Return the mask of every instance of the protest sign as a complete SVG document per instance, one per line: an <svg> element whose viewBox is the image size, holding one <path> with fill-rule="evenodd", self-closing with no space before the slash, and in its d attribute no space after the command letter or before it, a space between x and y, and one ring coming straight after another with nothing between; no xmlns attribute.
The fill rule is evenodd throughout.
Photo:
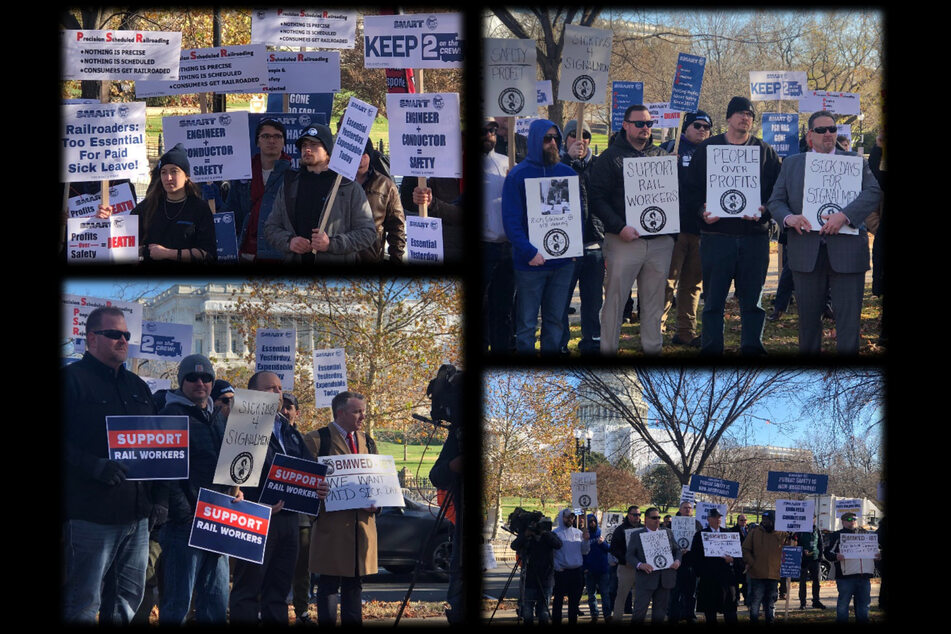
<svg viewBox="0 0 951 634"><path fill-rule="evenodd" d="M282 404L281 394L236 388L233 405L228 419L213 480L215 484L237 485L252 488L257 486L266 457L268 445L274 428L274 419Z"/></svg>
<svg viewBox="0 0 951 634"><path fill-rule="evenodd" d="M583 256L581 201L578 176L559 176L555 177L525 179L527 216L529 240L546 260Z"/></svg>
<svg viewBox="0 0 951 634"><path fill-rule="evenodd" d="M63 299L63 322L65 329L65 338L71 340L83 340L86 334L85 330L86 320L91 312L98 307L107 306L116 306L123 311L127 328L131 334L129 344L140 344L142 329L142 317L143 305L137 302L128 302L82 295L64 294Z"/></svg>
<svg viewBox="0 0 951 634"><path fill-rule="evenodd" d="M120 215L104 219L94 218L67 218L67 260L71 263L137 263L139 250L138 233L138 216Z"/></svg>
<svg viewBox="0 0 951 634"><path fill-rule="evenodd" d="M314 122L329 126L333 105L334 93L288 93L287 98L286 114L308 114L313 116L308 119L306 124L301 123L296 124L306 129ZM276 93L267 93L266 113L250 113L249 118L252 134L258 118L272 117L285 111L284 100L284 95ZM294 156L297 149L293 142L298 137L291 138L289 129L286 139L285 152Z"/></svg>
<svg viewBox="0 0 951 634"><path fill-rule="evenodd" d="M255 372L266 371L274 373L280 378L283 391L294 391L294 371L297 348L296 343L296 329L258 329L256 333L255 366Z"/></svg>
<svg viewBox="0 0 951 634"><path fill-rule="evenodd" d="M606 542L610 545L614 530L622 523L626 514L617 512L604 512L601 524L602 534Z"/></svg>
<svg viewBox="0 0 951 634"><path fill-rule="evenodd" d="M790 532L812 532L814 517L814 500L790 500L776 499L776 513L775 526L776 530Z"/></svg>
<svg viewBox="0 0 951 634"><path fill-rule="evenodd" d="M810 113L825 110L837 115L861 115L860 98L858 93L817 91L806 91L799 101L799 113Z"/></svg>
<svg viewBox="0 0 951 634"><path fill-rule="evenodd" d="M524 136L527 136L531 125L533 122L540 119L540 117L520 117L515 120L516 122L516 134L520 134Z"/></svg>
<svg viewBox="0 0 951 634"><path fill-rule="evenodd" d="M336 9L302 9L253 9L251 13L251 43L287 47L333 48L354 49L358 13Z"/></svg>
<svg viewBox="0 0 951 634"><path fill-rule="evenodd" d="M417 263L439 263L444 261L444 245L442 231L441 218L406 215L405 222L407 261Z"/></svg>
<svg viewBox="0 0 951 634"><path fill-rule="evenodd" d="M623 178L626 224L636 229L640 235L677 234L680 229L678 172L677 167L677 155L623 158Z"/></svg>
<svg viewBox="0 0 951 634"><path fill-rule="evenodd" d="M743 556L740 538L740 534L732 531L722 531L718 532L700 532L703 545L705 557L719 557L728 556L738 558Z"/></svg>
<svg viewBox="0 0 951 634"><path fill-rule="evenodd" d="M404 176L462 178L462 155L459 110L459 95L455 93L429 93L425 94L388 94L386 99L389 122L390 164L392 173Z"/></svg>
<svg viewBox="0 0 951 634"><path fill-rule="evenodd" d="M835 518L840 521L842 516L846 513L851 513L855 514L857 519L856 523L857 527L862 525L862 501L859 499L836 499L834 505Z"/></svg>
<svg viewBox="0 0 951 634"><path fill-rule="evenodd" d="M204 488L200 488L188 546L222 554L259 564L263 563L271 512L272 507L243 500L235 502L231 496Z"/></svg>
<svg viewBox="0 0 951 634"><path fill-rule="evenodd" d="M180 50L180 67L178 79L170 81L160 80L145 80L137 82L135 87L137 100L150 97L211 92L222 93L256 93L266 91L268 80L266 61L266 46L261 44L226 46L208 48L184 49Z"/></svg>
<svg viewBox="0 0 951 634"><path fill-rule="evenodd" d="M316 491L318 484L324 480L327 467L317 462L276 453L261 492L259 503L273 505L279 501L284 500L283 510L298 512L314 516L318 514L320 501Z"/></svg>
<svg viewBox="0 0 951 634"><path fill-rule="evenodd" d="M463 64L465 29L462 13L437 14L364 15L364 68L461 68Z"/></svg>
<svg viewBox="0 0 951 634"><path fill-rule="evenodd" d="M643 104L643 98L644 86L643 82L627 81L612 81L611 120L611 131L621 130L624 114L628 107L632 105Z"/></svg>
<svg viewBox="0 0 951 634"><path fill-rule="evenodd" d="M536 89L537 101L536 106L543 106L552 105L554 102L552 86L551 80L540 80L536 82Z"/></svg>
<svg viewBox="0 0 951 634"><path fill-rule="evenodd" d="M191 168L191 180L195 182L251 179L251 162L250 151L245 141L248 127L248 114L245 110L232 112L164 117L162 122L165 145L168 149L179 143L184 144Z"/></svg>
<svg viewBox="0 0 951 634"><path fill-rule="evenodd" d="M762 117L762 139L774 149L780 157L786 157L799 152L799 139L798 132L799 118L798 114L764 113Z"/></svg>
<svg viewBox="0 0 951 634"><path fill-rule="evenodd" d="M106 416L109 459L118 462L127 468L126 480L168 480L187 479L189 475L189 422L187 416Z"/></svg>
<svg viewBox="0 0 951 634"><path fill-rule="evenodd" d="M788 472L769 471L767 481L767 491L790 493L817 494L825 494L828 483L828 475Z"/></svg>
<svg viewBox="0 0 951 634"><path fill-rule="evenodd" d="M536 91L536 43L530 39L485 38L482 43L484 55L484 79L483 83L485 116L515 116L533 112L537 109L538 101Z"/></svg>
<svg viewBox="0 0 951 634"><path fill-rule="evenodd" d="M862 193L863 157L810 152L806 154L802 207L802 215L810 221L812 231L819 231L827 220L824 216L840 212ZM858 235L858 229L844 224L839 230L840 234Z"/></svg>
<svg viewBox="0 0 951 634"><path fill-rule="evenodd" d="M583 509L598 508L597 479L597 474L593 472L570 473L570 481L572 501L572 506Z"/></svg>
<svg viewBox="0 0 951 634"><path fill-rule="evenodd" d="M847 124L837 124L837 130L836 132L837 136L844 136L849 140L850 144L852 139L851 129L851 125Z"/></svg>
<svg viewBox="0 0 951 634"><path fill-rule="evenodd" d="M335 93L340 90L340 54L337 50L327 52L272 52L267 55L267 83L266 90L271 93L309 93L324 92Z"/></svg>
<svg viewBox="0 0 951 634"><path fill-rule="evenodd" d="M123 182L109 186L109 204L113 207L112 216L129 214L136 205L130 182ZM101 193L93 193L70 197L67 202L68 218L87 218L95 215L101 202Z"/></svg>
<svg viewBox="0 0 951 634"><path fill-rule="evenodd" d="M330 491L325 501L325 510L330 511L368 508L372 506L381 507L401 507L405 506L401 488L396 472L394 458L389 455L363 454L344 454L317 458L319 462L327 468L325 477L330 487Z"/></svg>
<svg viewBox="0 0 951 634"><path fill-rule="evenodd" d="M565 101L598 104L605 103L613 38L613 31L570 24L565 24L564 29L561 69L561 76L558 93L558 100Z"/></svg>
<svg viewBox="0 0 951 634"><path fill-rule="evenodd" d="M743 216L760 216L761 197L760 166L760 147L756 145L707 145L707 164L706 211L714 216L722 218L739 218Z"/></svg>
<svg viewBox="0 0 951 634"><path fill-rule="evenodd" d="M178 363L191 353L193 326L188 324L181 324L150 321L143 321L141 342L137 345L130 344L128 357Z"/></svg>
<svg viewBox="0 0 951 634"><path fill-rule="evenodd" d="M115 80L120 81L153 79L157 78L173 80L178 79L182 32L160 31L75 30L61 31L63 58L63 80Z"/></svg>
<svg viewBox="0 0 951 634"><path fill-rule="evenodd" d="M780 576L784 578L796 579L800 578L802 561L802 546L783 546L782 550L780 568Z"/></svg>
<svg viewBox="0 0 951 634"><path fill-rule="evenodd" d="M878 552L879 546L878 535L875 533L839 533L840 542L839 545L839 552L843 555L845 559L873 559Z"/></svg>
<svg viewBox="0 0 951 634"><path fill-rule="evenodd" d="M339 393L347 390L347 373L344 349L340 348L335 349L313 350L313 373L315 389L315 408L330 407L333 397Z"/></svg>
<svg viewBox="0 0 951 634"><path fill-rule="evenodd" d="M700 522L703 528L708 528L708 523L707 518L711 509L716 508L723 518L727 517L728 508L726 504L717 504L700 501L702 502L697 502L695 508L696 520Z"/></svg>
<svg viewBox="0 0 951 634"><path fill-rule="evenodd" d="M131 179L149 174L149 166L146 154L146 108L144 102L89 105L62 105L61 159L61 182Z"/></svg>
<svg viewBox="0 0 951 634"><path fill-rule="evenodd" d="M696 518L685 516L673 516L671 519L671 529L674 535L674 539L682 549L689 549L691 545L693 537L696 531Z"/></svg>
<svg viewBox="0 0 951 634"><path fill-rule="evenodd" d="M643 104L648 110L651 117L655 122L655 126L659 128L678 128L680 125L680 111L670 109L670 102L655 102Z"/></svg>
<svg viewBox="0 0 951 634"><path fill-rule="evenodd" d="M695 502L695 493L690 490L689 484L687 485L682 485L682 489L680 499L681 504L686 501L692 504Z"/></svg>
<svg viewBox="0 0 951 634"><path fill-rule="evenodd" d="M655 571L669 568L675 560L671 549L667 531L665 530L660 530L653 532L642 530L639 534L645 556L646 563L652 566Z"/></svg>
<svg viewBox="0 0 951 634"><path fill-rule="evenodd" d="M673 82L670 104L670 108L679 112L696 112L698 109L706 58L701 56L679 53L675 75Z"/></svg>
<svg viewBox="0 0 951 634"><path fill-rule="evenodd" d="M807 86L807 74L803 71L749 71L751 101L786 100L800 100Z"/></svg>
<svg viewBox="0 0 951 634"><path fill-rule="evenodd" d="M150 377L140 375L139 378L143 380L148 386L151 393L154 394L160 390L171 390L171 379Z"/></svg>
<svg viewBox="0 0 951 634"><path fill-rule="evenodd" d="M377 113L377 108L351 96L343 117L341 126L338 130L330 158L329 169L351 180L355 180L361 159L365 151L367 141Z"/></svg>
<svg viewBox="0 0 951 634"><path fill-rule="evenodd" d="M710 494L723 497L736 498L738 494L739 486L739 482L712 477L693 474L691 478L689 486L691 491Z"/></svg>
<svg viewBox="0 0 951 634"><path fill-rule="evenodd" d="M217 248L217 263L233 263L238 261L237 229L234 218L234 211L214 213L213 217Z"/></svg>
<svg viewBox="0 0 951 634"><path fill-rule="evenodd" d="M330 104L333 95L326 95L331 97L328 103L326 112L317 112L283 113L279 112L249 113L248 124L249 150L252 157L260 152L255 135L259 122L266 119L272 119L282 124L285 128L285 142L283 151L290 156L291 168L299 169L300 153L296 143L302 132L315 123L320 123L327 125L330 115ZM284 256L272 247L265 240L258 243L258 256L273 259L279 259ZM262 254L262 249L267 249L268 255ZM297 95L291 94L292 99Z"/></svg>

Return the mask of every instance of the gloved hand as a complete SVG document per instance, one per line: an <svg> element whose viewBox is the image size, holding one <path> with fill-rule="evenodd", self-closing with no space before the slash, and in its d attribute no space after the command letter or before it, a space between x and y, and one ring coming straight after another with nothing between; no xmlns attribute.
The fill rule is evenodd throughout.
<svg viewBox="0 0 951 634"><path fill-rule="evenodd" d="M118 462L102 458L97 460L92 474L94 479L110 486L114 486L120 484L126 480L126 474L129 468Z"/></svg>

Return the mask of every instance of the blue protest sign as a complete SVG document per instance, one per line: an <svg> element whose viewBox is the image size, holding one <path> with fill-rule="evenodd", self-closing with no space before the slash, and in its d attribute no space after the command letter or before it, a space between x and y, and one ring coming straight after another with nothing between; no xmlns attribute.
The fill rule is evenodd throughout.
<svg viewBox="0 0 951 634"><path fill-rule="evenodd" d="M639 104L643 104L643 82L625 81L612 81L612 95L611 128L612 132L621 129L624 113L629 106Z"/></svg>
<svg viewBox="0 0 951 634"><path fill-rule="evenodd" d="M255 132L260 122L265 119L272 119L282 124L285 128L285 137L283 151L291 157L291 168L299 168L300 153L296 145L297 140L305 129L316 123L328 125L330 114L329 105L326 112L280 113L276 112L258 113L249 114L249 140L252 158L259 153Z"/></svg>
<svg viewBox="0 0 951 634"><path fill-rule="evenodd" d="M214 213L213 215L217 247L217 263L238 262L238 250L236 228L233 211Z"/></svg>
<svg viewBox="0 0 951 634"><path fill-rule="evenodd" d="M767 491L810 494L826 494L828 482L828 475L787 472L780 472L768 471Z"/></svg>
<svg viewBox="0 0 951 634"><path fill-rule="evenodd" d="M679 53L670 102L670 108L677 111L696 112L699 106L699 101L705 64L705 57L683 53Z"/></svg>
<svg viewBox="0 0 951 634"><path fill-rule="evenodd" d="M263 563L271 510L269 506L246 501L233 502L233 497L204 488L200 488L189 540L189 546L234 557L259 564Z"/></svg>
<svg viewBox="0 0 951 634"><path fill-rule="evenodd" d="M320 501L316 491L317 485L324 480L327 467L319 463L282 454L276 453L260 496L259 503L272 505L284 499L284 509L317 516Z"/></svg>
<svg viewBox="0 0 951 634"><path fill-rule="evenodd" d="M738 495L739 483L734 481L699 475L695 474L691 476L690 485L690 490L695 492L706 493L723 497L736 498Z"/></svg>
<svg viewBox="0 0 951 634"><path fill-rule="evenodd" d="M186 479L189 475L189 429L187 416L107 416L106 421L109 458L127 467L126 479L131 480L165 480Z"/></svg>
<svg viewBox="0 0 951 634"><path fill-rule="evenodd" d="M268 113L280 113L307 114L318 115L312 122L329 125L332 110L334 93L289 93L287 111L284 110L283 101L283 95L279 93L268 93L266 107Z"/></svg>
<svg viewBox="0 0 951 634"><path fill-rule="evenodd" d="M192 325L159 322L142 320L142 334L140 344L134 345L130 343L128 356L134 358L173 362L179 362L191 353L193 329Z"/></svg>
<svg viewBox="0 0 951 634"><path fill-rule="evenodd" d="M800 577L802 558L802 547L798 546L783 546L780 571L780 576L784 578L797 579Z"/></svg>
<svg viewBox="0 0 951 634"><path fill-rule="evenodd" d="M798 132L799 114L763 113L762 118L762 140L772 146L779 156L784 158L793 154L799 153L799 137Z"/></svg>

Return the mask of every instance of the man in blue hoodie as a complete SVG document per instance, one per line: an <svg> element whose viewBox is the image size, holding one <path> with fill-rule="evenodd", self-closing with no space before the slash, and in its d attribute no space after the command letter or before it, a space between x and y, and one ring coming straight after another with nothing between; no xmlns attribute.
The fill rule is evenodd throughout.
<svg viewBox="0 0 951 634"><path fill-rule="evenodd" d="M588 602L592 622L598 621L597 592L601 594L602 610L602 615L606 620L610 619L612 606L610 602L609 587L610 580L608 556L610 549L610 544L604 540L599 527L597 517L593 514L588 514L589 553L583 556Z"/></svg>
<svg viewBox="0 0 951 634"><path fill-rule="evenodd" d="M563 316L567 308L574 266L571 258L545 260L538 248L529 241L525 180L531 178L576 176L575 170L560 161L561 134L559 128L550 120L537 120L531 124L528 137L528 156L509 172L503 185L502 202L502 216L504 229L512 245L514 269L517 293L516 316L516 351L521 354L534 354L537 319L540 307L542 312L541 349L542 354L556 354L560 349L563 327Z"/></svg>

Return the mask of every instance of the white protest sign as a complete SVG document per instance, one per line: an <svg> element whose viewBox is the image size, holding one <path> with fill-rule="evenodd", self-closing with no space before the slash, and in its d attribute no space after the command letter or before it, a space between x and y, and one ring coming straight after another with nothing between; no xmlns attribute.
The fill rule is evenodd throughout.
<svg viewBox="0 0 951 634"><path fill-rule="evenodd" d="M680 111L670 109L669 102L655 102L653 103L645 103L644 106L648 108L650 116L655 122L655 126L662 128L677 128L680 124Z"/></svg>
<svg viewBox="0 0 951 634"><path fill-rule="evenodd" d="M327 470L325 478L331 488L325 500L325 511L335 511L351 509L365 509L372 506L381 507L401 507L405 506L401 488L396 472L394 458L389 455L361 454L344 454L331 456L319 457L318 462L326 466Z"/></svg>
<svg viewBox="0 0 951 634"><path fill-rule="evenodd" d="M268 79L266 63L266 47L262 44L245 45L181 50L179 78L173 81L152 80L136 82L136 98L210 92L225 93L257 93L265 91Z"/></svg>
<svg viewBox="0 0 951 634"><path fill-rule="evenodd" d="M421 94L387 94L387 112L389 120L390 161L391 173L403 176L462 178L462 154L459 109L459 95L455 93L425 93Z"/></svg>
<svg viewBox="0 0 951 634"><path fill-rule="evenodd" d="M552 84L551 80L540 80L536 82L536 87L537 101L536 106L543 106L552 105L554 102Z"/></svg>
<svg viewBox="0 0 951 634"><path fill-rule="evenodd" d="M834 511L836 520L841 521L841 516L848 512L855 514L857 519L856 523L857 527L862 525L862 503L860 499L835 499Z"/></svg>
<svg viewBox="0 0 951 634"><path fill-rule="evenodd" d="M112 215L122 215L130 213L135 206L131 183L123 182L109 187L109 203L113 210ZM70 218L84 218L96 215L101 201L101 193L95 193L71 197L67 202L67 210Z"/></svg>
<svg viewBox="0 0 951 634"><path fill-rule="evenodd" d="M407 215L405 224L407 257L409 262L422 263L439 263L444 261L444 245L440 218L412 216Z"/></svg>
<svg viewBox="0 0 951 634"><path fill-rule="evenodd" d="M487 38L482 41L484 56L484 76L483 83L485 116L514 116L535 111L537 107L536 80L536 45L534 40L524 39Z"/></svg>
<svg viewBox="0 0 951 634"><path fill-rule="evenodd" d="M268 75L266 91L278 93L335 93L340 91L340 53L336 51L324 52L272 52L268 54L267 71Z"/></svg>
<svg viewBox="0 0 951 634"><path fill-rule="evenodd" d="M141 376L140 374L139 378L146 382L152 394L154 394L160 390L171 390L171 379L167 378L160 378Z"/></svg>
<svg viewBox="0 0 951 634"><path fill-rule="evenodd" d="M693 536L696 531L696 518L685 516L671 516L671 529L674 535L674 539L681 548L685 549L689 549L692 543Z"/></svg>
<svg viewBox="0 0 951 634"><path fill-rule="evenodd" d="M776 499L776 508L775 529L779 531L794 532L812 532L814 516L814 500L788 500Z"/></svg>
<svg viewBox="0 0 951 634"><path fill-rule="evenodd" d="M859 93L834 92L818 91L806 91L799 101L799 113L810 113L822 110L828 111L838 115L861 115L860 98Z"/></svg>
<svg viewBox="0 0 951 634"><path fill-rule="evenodd" d="M178 363L187 356L191 354L193 331L193 326L189 324L181 324L150 321L143 321L142 326L143 332L140 345L129 345L129 357Z"/></svg>
<svg viewBox="0 0 951 634"><path fill-rule="evenodd" d="M74 30L63 30L61 35L63 47L63 80L144 80L157 78L173 80L178 79L182 32L158 31Z"/></svg>
<svg viewBox="0 0 951 634"><path fill-rule="evenodd" d="M333 349L313 350L313 373L315 389L315 408L330 407L333 397L339 393L347 390L347 375L345 355L343 347Z"/></svg>
<svg viewBox="0 0 951 634"><path fill-rule="evenodd" d="M874 533L839 533L840 538L839 551L846 559L873 559L878 552L879 548L878 535Z"/></svg>
<svg viewBox="0 0 951 634"><path fill-rule="evenodd" d="M428 14L364 15L364 68L461 68L463 64L465 29L463 15L459 13Z"/></svg>
<svg viewBox="0 0 951 634"><path fill-rule="evenodd" d="M844 136L851 142L852 137L851 130L851 125L847 124L837 124L837 130L836 132L837 136Z"/></svg>
<svg viewBox="0 0 951 634"><path fill-rule="evenodd" d="M294 387L294 371L297 347L296 342L296 330L258 329L256 335L255 366L255 372L265 371L272 372L280 378L283 391L292 391Z"/></svg>
<svg viewBox="0 0 951 634"><path fill-rule="evenodd" d="M613 31L570 24L564 26L564 35L561 68L561 77L558 93L558 100L584 103L603 104L606 100L613 36Z"/></svg>
<svg viewBox="0 0 951 634"><path fill-rule="evenodd" d="M533 117L521 117L516 119L516 134L520 134L524 136L528 135L531 124L535 121L540 119L540 117L535 116Z"/></svg>
<svg viewBox="0 0 951 634"><path fill-rule="evenodd" d="M682 503L686 501L693 504L695 502L696 494L695 492L690 490L689 484L683 485L682 486L680 501Z"/></svg>
<svg viewBox="0 0 951 634"><path fill-rule="evenodd" d="M597 476L596 472L582 472L580 473L571 473L571 484L572 506L583 509L598 508L597 481Z"/></svg>
<svg viewBox="0 0 951 634"><path fill-rule="evenodd" d="M578 176L559 176L555 177L525 179L527 215L529 240L546 260L583 256L581 201Z"/></svg>
<svg viewBox="0 0 951 634"><path fill-rule="evenodd" d="M267 450L274 427L275 417L282 404L281 394L235 388L234 401L228 419L217 462L213 483L253 488L257 486L266 460Z"/></svg>
<svg viewBox="0 0 951 634"><path fill-rule="evenodd" d="M706 211L717 217L726 218L739 218L743 216L759 216L761 203L760 183L760 147L756 145L707 145L707 164Z"/></svg>
<svg viewBox="0 0 951 634"><path fill-rule="evenodd" d="M677 164L678 156L635 157L623 159L624 194L625 204L626 224L635 228L640 235L677 234L680 230L679 205L679 190Z"/></svg>
<svg viewBox="0 0 951 634"><path fill-rule="evenodd" d="M61 163L61 182L131 179L148 174L149 166L146 154L146 109L144 102L87 105L62 105L62 132L60 137Z"/></svg>
<svg viewBox="0 0 951 634"><path fill-rule="evenodd" d="M646 563L652 566L654 570L661 570L670 568L675 560L671 549L667 530L662 529L652 532L645 529L639 532Z"/></svg>
<svg viewBox="0 0 951 634"><path fill-rule="evenodd" d="M351 180L355 180L361 159L364 153L371 129L377 113L377 108L351 96L343 117L342 124L337 133L330 159L329 168L333 171Z"/></svg>
<svg viewBox="0 0 951 634"><path fill-rule="evenodd" d="M749 71L751 101L788 100L798 100L802 98L807 86L807 73L803 71Z"/></svg>
<svg viewBox="0 0 951 634"><path fill-rule="evenodd" d="M705 557L720 557L727 556L739 558L743 556L741 542L739 533L730 531L728 532L720 531L722 532L702 532L701 535Z"/></svg>
<svg viewBox="0 0 951 634"><path fill-rule="evenodd" d="M248 111L232 111L232 112L163 117L163 134L166 149L181 143L185 146L191 169L191 180L198 183L215 181L251 179L251 152L248 142Z"/></svg>
<svg viewBox="0 0 951 634"><path fill-rule="evenodd" d="M604 512L601 525L602 534L606 542L610 543L612 539L614 530L619 526L624 519L625 515L624 513L616 512Z"/></svg>
<svg viewBox="0 0 951 634"><path fill-rule="evenodd" d="M336 48L354 49L358 13L336 9L254 9L251 13L251 43L288 47Z"/></svg>
<svg viewBox="0 0 951 634"><path fill-rule="evenodd" d="M839 212L856 198L862 192L863 161L862 157L806 152L802 208L802 214L810 223L813 231L819 231L826 221L822 216ZM839 233L857 235L858 229L844 224Z"/></svg>
<svg viewBox="0 0 951 634"><path fill-rule="evenodd" d="M92 218L67 218L67 261L71 263L138 263L138 216L122 215L106 219Z"/></svg>
<svg viewBox="0 0 951 634"><path fill-rule="evenodd" d="M63 297L64 335L69 340L85 339L86 319L97 307L114 306L122 310L124 314L127 329L131 333L130 344L139 344L141 340L143 305L137 302L129 302L83 295L64 294Z"/></svg>
<svg viewBox="0 0 951 634"><path fill-rule="evenodd" d="M702 501L696 503L695 507L696 519L700 522L702 527L704 528L708 527L708 523L707 518L711 509L716 508L721 515L721 517L726 517L728 509L727 504L716 504Z"/></svg>

